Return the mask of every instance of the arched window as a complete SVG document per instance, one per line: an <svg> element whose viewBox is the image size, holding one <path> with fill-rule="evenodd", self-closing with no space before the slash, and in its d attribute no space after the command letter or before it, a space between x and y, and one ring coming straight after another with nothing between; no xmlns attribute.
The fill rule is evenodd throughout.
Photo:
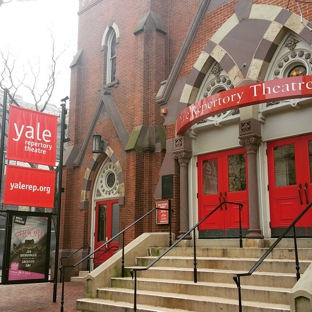
<svg viewBox="0 0 312 312"><path fill-rule="evenodd" d="M221 67L219 63L214 62L209 69L197 95L196 101L200 100L203 98L211 96L214 94L222 92L233 88L232 83L227 74ZM197 126L193 126L193 129L197 127L208 126L210 125L219 126L222 122L239 118L239 112L238 108L233 110L230 110L207 118L199 122Z"/></svg>
<svg viewBox="0 0 312 312"><path fill-rule="evenodd" d="M264 80L270 80L291 77L306 75L312 75L312 50L310 45L293 33L287 33L281 42L271 61ZM272 113L277 110L284 109L290 109L297 106L299 102L304 103L308 98L299 98L301 99L293 98L295 99L290 99L271 102L260 104L260 118L264 120L266 115Z"/></svg>
<svg viewBox="0 0 312 312"><path fill-rule="evenodd" d="M116 68L116 35L115 31L111 28L108 39L107 64L107 69L106 82L109 83L113 82L115 80Z"/></svg>
<svg viewBox="0 0 312 312"><path fill-rule="evenodd" d="M116 23L113 22L110 26L107 26L105 30L102 38L101 49L105 53L104 58L106 62L105 66L104 79L106 84L110 84L115 82L116 80L117 82L116 75L116 46L119 40L119 29Z"/></svg>

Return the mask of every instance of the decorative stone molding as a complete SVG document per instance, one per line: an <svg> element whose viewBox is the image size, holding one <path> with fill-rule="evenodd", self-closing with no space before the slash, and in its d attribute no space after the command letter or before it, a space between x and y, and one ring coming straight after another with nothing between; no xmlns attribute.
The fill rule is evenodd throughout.
<svg viewBox="0 0 312 312"><path fill-rule="evenodd" d="M190 152L182 152L180 153L175 155L174 157L177 161L178 160L180 166L187 166L187 163L188 165L190 159L192 158L192 153Z"/></svg>
<svg viewBox="0 0 312 312"><path fill-rule="evenodd" d="M114 172L115 179L114 184L110 185L107 190L103 190L99 193L97 190L95 197L102 198L110 196L119 196L119 206L124 204L125 189L124 188L124 177L122 169L118 160L118 158L111 148L108 145L104 153L94 154L93 153L93 157L89 163L87 168L85 174L82 186L80 198L80 203L79 210L88 210L90 207L90 203L91 187L97 172L98 168L105 162L110 164L108 172ZM95 187L100 186L98 181ZM103 168L106 166L104 164ZM104 173L104 178L106 177Z"/></svg>
<svg viewBox="0 0 312 312"><path fill-rule="evenodd" d="M298 42L299 44L299 40L298 40L294 38L289 38L285 43L285 47L289 48L288 49L292 51L296 48L297 44Z"/></svg>
<svg viewBox="0 0 312 312"><path fill-rule="evenodd" d="M262 137L260 136L255 135L247 138L240 138L239 144L247 149L247 153L251 153L252 152L256 153L258 149L261 144L262 140Z"/></svg>
<svg viewBox="0 0 312 312"><path fill-rule="evenodd" d="M247 149L247 153L257 152L258 149L262 142L261 131L260 121L259 121L255 119L248 119L240 122L239 137L239 144Z"/></svg>
<svg viewBox="0 0 312 312"><path fill-rule="evenodd" d="M177 154L183 152L187 152L191 153L192 149L192 145L191 138L187 136L184 136L180 137L174 138L174 151L173 149L174 154Z"/></svg>

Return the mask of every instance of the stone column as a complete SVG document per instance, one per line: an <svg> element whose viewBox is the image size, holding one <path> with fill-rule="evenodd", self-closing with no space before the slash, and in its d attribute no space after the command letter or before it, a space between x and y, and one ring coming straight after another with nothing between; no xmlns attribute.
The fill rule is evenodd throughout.
<svg viewBox="0 0 312 312"><path fill-rule="evenodd" d="M257 169L257 165L256 158L258 149L262 141L260 133L261 133L260 122L254 119L251 119L240 122L240 135L239 137L240 141L239 143L246 148L247 152L248 172L248 193L249 215L249 226L248 233L246 237L254 239L259 239L263 238L260 227L259 212L258 189Z"/></svg>
<svg viewBox="0 0 312 312"><path fill-rule="evenodd" d="M186 148L185 144L188 145L191 143L189 138L182 137L182 138L175 138L174 158L178 161L180 168L180 229L178 238L185 234L189 229L189 219L188 198L188 165L190 158L191 160L192 154L190 148ZM191 235L187 235L184 239L191 239Z"/></svg>

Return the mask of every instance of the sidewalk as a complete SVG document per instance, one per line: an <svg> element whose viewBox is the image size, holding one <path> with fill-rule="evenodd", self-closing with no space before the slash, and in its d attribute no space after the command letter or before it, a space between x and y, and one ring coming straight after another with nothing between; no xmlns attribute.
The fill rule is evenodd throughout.
<svg viewBox="0 0 312 312"><path fill-rule="evenodd" d="M0 312L30 312L37 311L56 312L60 312L61 304L61 297L62 283L57 283L57 296L55 304L53 301L53 283L38 283L34 284L30 283L31 284L5 285L0 284ZM66 282L64 289L64 312L69 312L78 311L75 309L76 299L84 298L84 284L79 282Z"/></svg>

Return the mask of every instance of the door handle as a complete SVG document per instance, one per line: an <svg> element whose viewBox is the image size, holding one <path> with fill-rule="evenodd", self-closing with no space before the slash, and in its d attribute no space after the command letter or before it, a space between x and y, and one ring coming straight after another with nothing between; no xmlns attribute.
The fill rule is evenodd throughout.
<svg viewBox="0 0 312 312"><path fill-rule="evenodd" d="M300 205L304 204L303 203L301 195L302 184L300 183L298 186L298 192L300 201Z"/></svg>
<svg viewBox="0 0 312 312"><path fill-rule="evenodd" d="M305 195L306 199L306 203L308 206L309 202L308 195L307 189L308 191L308 183L305 183L304 190Z"/></svg>
<svg viewBox="0 0 312 312"><path fill-rule="evenodd" d="M222 201L222 191L221 193L220 191L219 200L220 205L221 205ZM222 211L222 206L220 206L220 211L221 209Z"/></svg>
<svg viewBox="0 0 312 312"><path fill-rule="evenodd" d="M224 194L224 198L223 196L224 199L224 202L226 202L226 199L227 193L225 190ZM227 206L225 203L225 210L227 210Z"/></svg>

